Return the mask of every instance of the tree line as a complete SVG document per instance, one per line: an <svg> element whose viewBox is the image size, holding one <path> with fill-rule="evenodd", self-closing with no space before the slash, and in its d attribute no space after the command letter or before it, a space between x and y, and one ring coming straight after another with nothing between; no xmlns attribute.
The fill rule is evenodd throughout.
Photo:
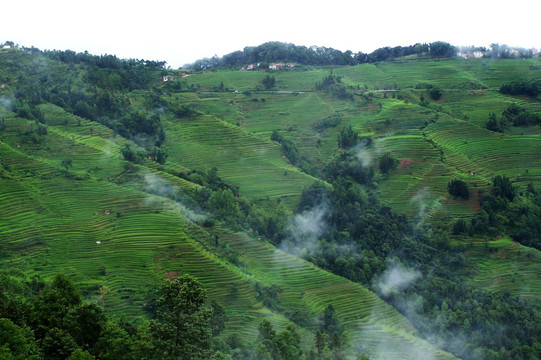
<svg viewBox="0 0 541 360"><path fill-rule="evenodd" d="M269 42L253 47L246 47L242 50L236 51L220 58L216 57L201 59L192 64L185 65L185 68L200 70L211 69L220 67L227 68L239 68L248 64L257 64L268 69L268 64L276 62L289 62L304 65L322 66L335 65L341 66L384 61L389 61L409 55L427 55L431 57L452 57L456 55L457 49L449 43L438 41L431 43L419 43L408 46L382 47L370 53L359 52L355 53L349 50L343 52L332 48L313 46L309 47L279 42Z"/></svg>
<svg viewBox="0 0 541 360"><path fill-rule="evenodd" d="M148 301L153 304L152 318L136 325L110 315L95 303L84 301L78 289L69 277L63 274L56 275L51 282L46 284L37 275L28 280L17 269L0 270L0 358L7 360L132 360L140 359L157 360L297 360L301 359L320 360L345 360L347 341L332 305L328 305L321 316L321 323L315 334L313 347L305 353L301 345L300 331L294 323L278 333L267 319L260 321L256 343L248 343L234 332L227 337L220 336L226 325L227 318L224 308L214 300L208 299L206 291L195 277L186 274L162 281L158 287L154 288ZM359 354L358 359L368 360L367 355Z"/></svg>

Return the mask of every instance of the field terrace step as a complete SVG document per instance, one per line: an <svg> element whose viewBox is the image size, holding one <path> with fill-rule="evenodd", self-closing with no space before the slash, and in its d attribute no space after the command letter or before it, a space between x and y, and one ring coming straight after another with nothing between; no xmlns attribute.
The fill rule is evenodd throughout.
<svg viewBox="0 0 541 360"><path fill-rule="evenodd" d="M421 353L437 359L455 359L452 355L439 350L424 340L416 337L416 332L408 321L389 305L384 302L373 293L362 286L322 270L303 260L275 248L267 243L253 239L243 234L222 234L221 238L226 241L229 247L237 251L242 261L246 263L249 272L255 275L269 286L273 284L280 286L284 291L279 295L283 305L292 311L303 309L310 312L315 319L321 314L327 305L332 304L352 341L355 346L377 358L386 359L417 359Z"/></svg>

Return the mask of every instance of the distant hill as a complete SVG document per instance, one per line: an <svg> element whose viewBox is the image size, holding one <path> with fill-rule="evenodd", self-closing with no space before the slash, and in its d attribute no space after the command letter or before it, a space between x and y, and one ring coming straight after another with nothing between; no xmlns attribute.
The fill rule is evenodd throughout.
<svg viewBox="0 0 541 360"><path fill-rule="evenodd" d="M185 69L204 70L219 68L239 69L249 67L248 69L257 68L263 69L276 68L276 62L280 67L285 63L289 63L291 68L293 64L317 66L340 66L389 61L412 57L417 58L423 57L432 58L451 58L455 56L466 58L528 58L540 55L538 49L526 49L510 47L506 45L493 44L491 50L483 47L456 47L446 42L438 41L430 43L418 43L406 46L385 47L379 48L370 53L342 51L331 48L314 46L309 47L279 42L269 42L256 46L246 47L242 50L233 52L220 57L205 58L184 66Z"/></svg>

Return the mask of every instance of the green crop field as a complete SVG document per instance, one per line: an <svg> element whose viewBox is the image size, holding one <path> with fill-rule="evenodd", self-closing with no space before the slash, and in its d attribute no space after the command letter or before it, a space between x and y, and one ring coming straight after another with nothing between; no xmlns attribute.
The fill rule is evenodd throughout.
<svg viewBox="0 0 541 360"><path fill-rule="evenodd" d="M474 264L475 272L472 283L477 286L481 286L498 292L507 293L536 302L541 300L541 290L539 286L541 273L540 264L539 260L541 255L539 251L534 249L523 246L515 242L508 238L502 238L497 240L486 242L474 242L469 252L468 256Z"/></svg>
<svg viewBox="0 0 541 360"><path fill-rule="evenodd" d="M539 306L540 251L520 244L492 227L490 236L449 235L457 218L470 223L483 210L482 197L490 192L494 176L505 175L521 196L530 188L541 189L541 126L507 126L502 133L487 130L485 125L491 112L499 116L513 102L532 113L541 114L539 97L507 96L498 91L503 83L541 78L541 59L429 59L424 57L350 66L304 67L279 71L167 71L172 81L166 85L158 71L149 72L149 87L135 85L120 96L113 82L91 86L113 89L110 98L89 88L65 95L77 98L71 107L51 95L50 101L20 103L10 97L9 86L0 90L0 268L22 270L28 279L35 275L48 282L59 272L68 275L80 288L85 299L98 302L109 313L138 324L150 317L145 311L150 291L163 280L183 273L197 277L212 299L224 306L227 317L223 338L237 333L245 343L257 343L259 323L265 318L280 332L293 322L299 327L303 349L311 349L325 309L332 304L353 350L381 359L455 359L438 340L423 337L405 309L396 309L377 295L375 280L361 284L342 278L280 248L279 242L288 236L302 192L322 179L330 191L339 186L325 180L333 161L347 159L358 174L371 173L371 181L352 207L370 206L378 202L430 230L432 223L445 234L447 250L457 243L465 247L461 264L470 271L468 284L498 294L507 293ZM381 274L400 249L385 249L388 263L376 264L374 249L363 249L359 263L346 263L348 244L335 245L318 238L316 242L336 258L324 259L325 265L361 268L370 274ZM235 225L203 209L220 200L226 203L229 189L239 190L229 211L244 216ZM97 106L84 108L79 98L92 96L119 112L89 119ZM447 190L450 180L461 180L469 186L469 199L454 198ZM284 145L270 139L274 131L293 146L304 163L292 163ZM134 113L155 128L130 133ZM339 139L350 126L358 141L355 145L339 147ZM77 85L84 82L78 65L62 68ZM263 301L261 287L279 288L275 304ZM515 209L525 223L532 200L533 194ZM344 242L362 229L335 230L334 236ZM395 161L387 173L378 167L387 153ZM328 76L342 91L317 87ZM268 75L275 78L275 86L266 90L261 81ZM441 89L441 99L433 100L428 89L435 86ZM423 246L431 251L440 246L430 239ZM157 162L158 149L167 152L166 161ZM17 76L0 69L6 81ZM140 158L129 160L127 149ZM397 226L387 228L389 238ZM20 108L4 105L9 100Z"/></svg>

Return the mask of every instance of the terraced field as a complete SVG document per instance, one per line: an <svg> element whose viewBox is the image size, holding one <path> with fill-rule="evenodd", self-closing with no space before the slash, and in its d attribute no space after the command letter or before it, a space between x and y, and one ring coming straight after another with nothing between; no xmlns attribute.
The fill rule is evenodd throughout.
<svg viewBox="0 0 541 360"><path fill-rule="evenodd" d="M486 59L471 61L454 60L371 64L331 69L356 95L353 101L336 99L329 94L315 91L315 84L330 73L330 69L275 72L277 93L260 91L263 72L222 71L194 74L182 80L183 87L193 87L194 92L169 92L165 86L161 98L176 105L192 105L199 115L179 119L168 113L162 116L169 156L164 167L146 159L142 164L127 164L119 152L128 141L102 125L82 119L48 103L40 105L48 132L38 143L23 134L36 125L2 109L6 127L0 139L0 256L3 266L17 267L48 280L60 271L69 274L83 290L85 297L103 303L109 311L131 320L143 319L147 287L168 276L186 272L197 277L212 297L225 306L229 318L225 334L239 333L247 342L255 340L260 319L269 319L278 330L285 328L297 313L306 316L301 329L304 347L311 347L319 316L328 304L332 304L356 349L370 354L375 359L454 359L419 337L404 317L366 288L319 269L309 263L244 234L215 230L211 233L185 219L183 206L154 194L148 177L171 189L200 187L172 174L189 169L208 170L216 166L219 177L240 188L240 193L250 199L281 199L290 210L295 207L302 189L317 180L291 165L279 145L269 139L273 130L296 143L300 153L316 165L322 165L338 153L336 137L344 127L351 126L359 134L372 137L372 146L364 154L374 165L382 154L390 152L400 163L388 176L376 175L377 189L383 203L423 221L467 218L479 209L480 192L488 187L494 175L507 175L521 190L531 181L538 190L541 186L541 139L538 127L514 129L502 135L484 129L488 112L499 113L513 102L539 113L538 99L509 98L494 91L504 82L519 79L511 74L520 72L525 80L541 76L539 60L495 61ZM539 301L539 252L503 238L486 244L474 243L466 255L477 270L471 284ZM255 283L280 286L280 309L265 306L255 292ZM467 182L472 193L469 201L452 199L447 193L447 183L456 177ZM421 96L429 99L426 89L416 89L414 85L425 82L443 88L443 99L420 105ZM237 255L236 261L218 256L208 244L216 236L221 244ZM318 120L340 115L341 124L320 131L313 126ZM136 91L129 96L135 107L142 105L146 93ZM215 92L222 81L229 91ZM474 90L475 85L484 85L488 90ZM71 167L61 163L69 158Z"/></svg>
<svg viewBox="0 0 541 360"><path fill-rule="evenodd" d="M541 253L537 250L523 246L505 237L500 239L491 241L487 243L479 242L474 242L472 247L467 253L468 259L473 262L477 269L476 274L472 280L472 284L499 292L506 292L512 295L518 296L539 303L541 300L541 289L540 285L541 269Z"/></svg>
<svg viewBox="0 0 541 360"><path fill-rule="evenodd" d="M384 358L404 358L399 354L405 345L414 353L418 351L434 353L440 358L452 358L414 337L414 331L404 318L374 295L360 286L318 269L306 262L285 254L269 245L238 235L224 235L224 241L239 253L247 266L246 271L236 270L184 234L182 217L167 200L108 182L90 180L79 182L56 176L47 181L36 181L32 178L7 181L0 198L3 210L13 207L13 202L20 198L14 213L5 212L1 226L3 239L12 234L11 243L2 243L13 246L17 255L6 263L48 278L59 272L67 273L81 286L86 296L97 300L111 311L132 319L140 316L145 289L143 284L155 282L167 272L186 272L198 277L212 297L226 304L230 317L228 332L237 332L250 341L255 339L257 326L262 316L268 318L280 329L289 323L285 317L266 308L257 300L250 282L252 276L267 284L276 284L286 290L282 296L284 307L292 312L304 308L309 309L316 317L330 301L323 295L333 293L333 303L355 341L366 351L380 352L379 343L386 342ZM31 168L39 162L27 157L27 166ZM308 343L313 337L312 332L304 332Z"/></svg>
<svg viewBox="0 0 541 360"><path fill-rule="evenodd" d="M421 356L437 359L453 359L453 356L433 348L429 343L413 336L416 332L406 320L393 308L382 301L374 294L360 285L319 269L310 263L288 254L266 243L252 239L242 234L224 234L223 237L229 246L236 251L247 265L249 272L268 285L279 285L283 290L280 296L282 305L293 311L308 311L314 316L321 314L326 306L332 304L346 329L355 348L369 353L377 359L417 359Z"/></svg>
<svg viewBox="0 0 541 360"><path fill-rule="evenodd" d="M539 156L541 149L541 137L537 135L502 135L479 128L467 122L453 121L439 121L426 127L426 136L440 147L444 153L445 162L461 172L485 178L487 181L497 175L504 175L515 179L516 183L525 187L527 183L541 184L540 170L541 160Z"/></svg>
<svg viewBox="0 0 541 360"><path fill-rule="evenodd" d="M192 168L208 170L214 167L219 169L219 175L229 182L240 187L240 193L252 199L265 198L281 198L292 207L296 204L303 187L312 184L315 179L301 172L296 168L290 165L282 155L280 147L269 140L264 140L241 130L236 126L211 116L201 116L196 118L168 122L166 130L174 140L166 143L169 148L171 160Z"/></svg>

